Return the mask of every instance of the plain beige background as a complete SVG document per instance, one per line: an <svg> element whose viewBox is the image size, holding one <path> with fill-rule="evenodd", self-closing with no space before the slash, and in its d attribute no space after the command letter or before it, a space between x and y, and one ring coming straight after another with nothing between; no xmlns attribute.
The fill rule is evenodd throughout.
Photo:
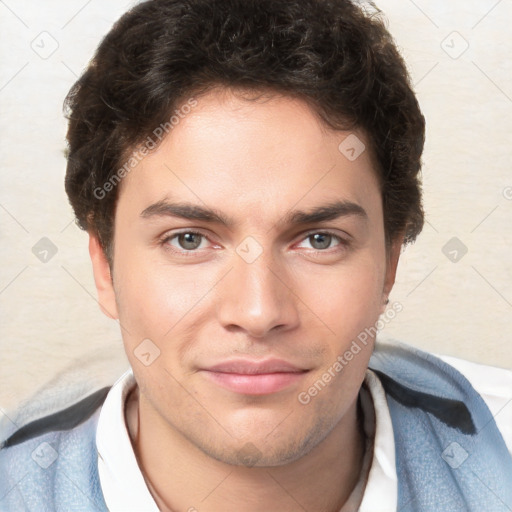
<svg viewBox="0 0 512 512"><path fill-rule="evenodd" d="M382 336L393 337L431 351L512 369L512 267L509 254L512 244L512 38L510 34L512 2L492 0L383 0L377 2L389 21L389 27L408 64L427 123L427 142L424 157L424 189L427 224L417 243L404 251L392 300L404 308L382 331ZM127 365L117 323L104 317L98 309L87 249L87 236L76 227L63 189L65 121L62 114L62 100L87 63L99 41L115 21L133 2L122 0L44 0L7 0L0 2L0 151L1 157L0 222L2 261L0 268L1 351L0 406L7 412L53 378L78 397L90 386L112 383Z"/></svg>

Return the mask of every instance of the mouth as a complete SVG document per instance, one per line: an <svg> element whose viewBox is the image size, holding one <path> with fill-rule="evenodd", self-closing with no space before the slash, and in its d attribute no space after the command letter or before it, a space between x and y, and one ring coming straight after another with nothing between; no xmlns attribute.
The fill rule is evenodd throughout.
<svg viewBox="0 0 512 512"><path fill-rule="evenodd" d="M237 359L223 362L202 370L206 378L218 385L235 393L251 395L265 395L278 392L298 384L309 371L298 367L283 360L271 359L261 361Z"/></svg>

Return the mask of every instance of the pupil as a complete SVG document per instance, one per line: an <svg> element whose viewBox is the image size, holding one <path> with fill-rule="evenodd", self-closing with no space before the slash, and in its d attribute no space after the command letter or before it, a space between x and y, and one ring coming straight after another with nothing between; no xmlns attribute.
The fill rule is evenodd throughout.
<svg viewBox="0 0 512 512"><path fill-rule="evenodd" d="M199 235L192 233L185 233L180 235L179 240L180 244L184 249L188 249L190 250L198 248L200 244L201 240Z"/></svg>
<svg viewBox="0 0 512 512"><path fill-rule="evenodd" d="M332 239L332 236L324 234L315 234L315 235L310 236L312 245L317 249L325 249L329 247Z"/></svg>

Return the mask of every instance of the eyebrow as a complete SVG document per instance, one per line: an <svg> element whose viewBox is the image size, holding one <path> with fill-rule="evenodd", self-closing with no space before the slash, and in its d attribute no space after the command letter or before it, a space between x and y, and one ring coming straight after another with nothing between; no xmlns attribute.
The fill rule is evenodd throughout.
<svg viewBox="0 0 512 512"><path fill-rule="evenodd" d="M234 220L215 209L187 203L174 203L167 200L161 200L149 206L141 212L140 217L147 219L157 217L177 217L189 220L193 220L220 224L229 228L235 225ZM368 221L368 216L364 208L354 202L346 201L336 201L328 204L318 206L306 211L294 210L285 215L284 218L277 224L294 225L298 225L316 223L334 220L340 218L350 216L355 216Z"/></svg>

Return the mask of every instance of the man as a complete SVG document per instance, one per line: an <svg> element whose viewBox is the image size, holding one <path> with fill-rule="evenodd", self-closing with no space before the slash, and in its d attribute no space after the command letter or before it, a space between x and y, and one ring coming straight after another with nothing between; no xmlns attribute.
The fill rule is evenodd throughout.
<svg viewBox="0 0 512 512"><path fill-rule="evenodd" d="M423 511L508 510L512 507L512 460L500 429L483 399L457 370L436 358L403 345L375 346L376 326L389 301L401 247L415 239L424 224L418 175L424 139L424 122L402 60L381 20L371 11L347 0L150 0L137 5L116 23L67 99L69 119L66 189L80 226L89 232L89 247L100 306L105 314L118 320L131 369L110 389L101 390L69 408L26 425L7 438L0 453L2 510L324 511L385 510Z"/></svg>

